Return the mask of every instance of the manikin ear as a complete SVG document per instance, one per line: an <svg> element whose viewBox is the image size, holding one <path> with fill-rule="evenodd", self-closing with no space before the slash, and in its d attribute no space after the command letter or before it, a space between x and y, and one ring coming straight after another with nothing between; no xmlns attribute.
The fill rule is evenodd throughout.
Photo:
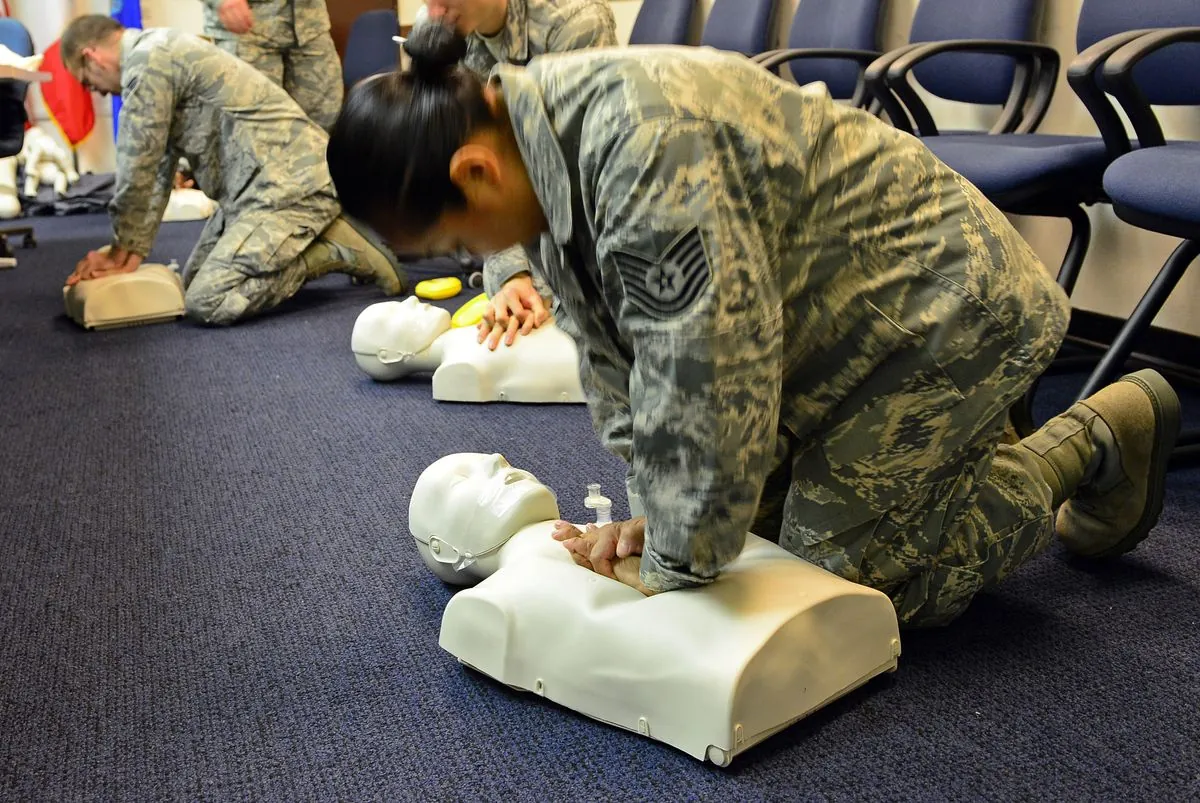
<svg viewBox="0 0 1200 803"><path fill-rule="evenodd" d="M503 172L499 156L493 149L481 144L468 143L460 148L451 159L449 170L451 180L465 196L469 208L478 209L491 209L503 203L502 194L502 178Z"/></svg>

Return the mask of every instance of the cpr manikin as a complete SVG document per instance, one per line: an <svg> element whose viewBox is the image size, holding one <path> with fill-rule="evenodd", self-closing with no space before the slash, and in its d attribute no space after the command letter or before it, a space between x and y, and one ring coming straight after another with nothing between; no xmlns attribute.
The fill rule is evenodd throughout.
<svg viewBox="0 0 1200 803"><path fill-rule="evenodd" d="M359 366L376 380L390 381L418 373L433 372L433 399L458 402L584 403L584 397L579 378L579 356L573 339L550 321L518 339L510 346L502 345L493 351L478 342L475 327L452 328L449 312L410 296L403 301L387 301L370 305L357 317L350 345Z"/></svg>
<svg viewBox="0 0 1200 803"><path fill-rule="evenodd" d="M510 466L499 454L458 453L441 458L423 471L410 498L409 523L423 561L446 583L469 586L452 597L443 614L439 644L461 662L505 684L532 692L593 718L637 732L723 766L742 751L897 664L900 647L897 619L886 595L842 579L796 557L773 543L749 534L743 552L711 585L646 597L633 588L576 565L563 545L550 537L559 514L555 495L532 475ZM599 500L597 487L589 487L589 500Z"/></svg>
<svg viewBox="0 0 1200 803"><path fill-rule="evenodd" d="M134 271L85 280L63 288L63 297L66 314L84 329L106 329L173 321L185 316L185 295L177 264L173 259L170 264L143 263ZM111 246L106 245L97 250L107 252Z"/></svg>

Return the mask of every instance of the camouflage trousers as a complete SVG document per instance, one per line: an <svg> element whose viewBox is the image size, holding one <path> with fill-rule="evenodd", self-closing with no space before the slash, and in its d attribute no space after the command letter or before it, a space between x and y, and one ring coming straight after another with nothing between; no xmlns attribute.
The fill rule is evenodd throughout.
<svg viewBox="0 0 1200 803"><path fill-rule="evenodd" d="M326 33L305 44L283 48L260 43L245 37L216 39L214 44L254 67L284 89L312 120L328 132L339 114L344 94L341 63L331 36Z"/></svg>
<svg viewBox="0 0 1200 803"><path fill-rule="evenodd" d="M185 303L188 316L203 323L226 325L240 321L275 306L294 295L307 279L308 273L302 254L340 214L340 206L330 189L282 209L248 209L229 216L219 207L204 229L184 268Z"/></svg>
<svg viewBox="0 0 1200 803"><path fill-rule="evenodd" d="M859 409L838 411L829 430L799 442L782 432L777 440L774 469L765 485L752 531L767 538L776 534L787 550L844 578L879 589L891 597L902 627L942 626L959 616L979 592L996 584L1051 543L1053 531L1053 493L1032 453L1025 446L1004 442L1009 409L1046 368L1064 339L1069 308L1065 296L1048 282L1042 297L1031 302L1029 314L1042 323L1033 343L1017 343L1004 336L979 338L952 368L955 375L971 379L952 389L954 403L943 386L873 400L878 427ZM1062 433L1047 433L1048 425L1025 441L1028 445Z"/></svg>

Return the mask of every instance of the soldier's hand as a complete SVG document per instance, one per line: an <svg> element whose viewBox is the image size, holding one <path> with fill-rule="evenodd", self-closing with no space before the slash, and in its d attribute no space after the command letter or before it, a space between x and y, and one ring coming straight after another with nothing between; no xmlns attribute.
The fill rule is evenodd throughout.
<svg viewBox="0 0 1200 803"><path fill-rule="evenodd" d="M656 593L644 585L640 579L641 554L615 559L612 564L614 578L638 591L647 597Z"/></svg>
<svg viewBox="0 0 1200 803"><path fill-rule="evenodd" d="M428 0L422 7L425 12L424 16L436 20L440 20L447 26L457 28L457 24L460 18L460 7L462 0ZM419 12L418 19L422 16Z"/></svg>
<svg viewBox="0 0 1200 803"><path fill-rule="evenodd" d="M110 275L135 271L140 266L141 258L134 255L122 253L115 257L106 250L90 251L86 257L77 264L76 268L66 281L66 286L72 286L82 281L99 278Z"/></svg>
<svg viewBox="0 0 1200 803"><path fill-rule="evenodd" d="M589 524L584 532L565 522L557 522L552 537L561 542L574 558L582 558L586 563L575 560L581 565L586 565L594 571L614 579L625 581L614 573L615 560L641 555L644 544L645 518L639 517L631 520L601 525Z"/></svg>
<svg viewBox="0 0 1200 803"><path fill-rule="evenodd" d="M219 19L224 28L234 34L244 34L250 31L254 23L254 19L247 0L221 0L217 11Z"/></svg>
<svg viewBox="0 0 1200 803"><path fill-rule="evenodd" d="M611 562L612 572L612 578L638 591L647 597L656 593L645 586L640 579L640 573L641 555L632 555L624 558L617 558ZM571 557L577 565L592 571L596 571L593 565L584 557L575 553L571 553Z"/></svg>
<svg viewBox="0 0 1200 803"><path fill-rule="evenodd" d="M537 291L530 274L522 273L510 278L490 301L478 328L478 343L486 342L489 349L494 350L503 338L505 345L511 346L519 334L527 334L545 322L549 316L545 302Z"/></svg>

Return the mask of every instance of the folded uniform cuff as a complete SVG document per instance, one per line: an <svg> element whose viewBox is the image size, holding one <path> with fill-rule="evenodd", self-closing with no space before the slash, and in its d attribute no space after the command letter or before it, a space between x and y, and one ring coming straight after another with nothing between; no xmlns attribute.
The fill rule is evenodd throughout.
<svg viewBox="0 0 1200 803"><path fill-rule="evenodd" d="M647 543L644 547L640 567L640 580L652 592L660 592L695 587L712 583L712 578L703 578L692 574L684 568L669 565L660 558Z"/></svg>

